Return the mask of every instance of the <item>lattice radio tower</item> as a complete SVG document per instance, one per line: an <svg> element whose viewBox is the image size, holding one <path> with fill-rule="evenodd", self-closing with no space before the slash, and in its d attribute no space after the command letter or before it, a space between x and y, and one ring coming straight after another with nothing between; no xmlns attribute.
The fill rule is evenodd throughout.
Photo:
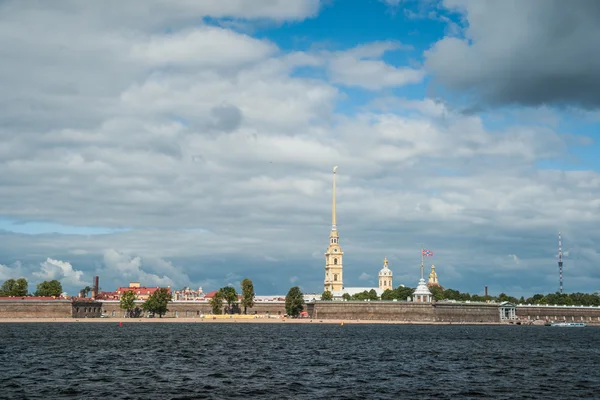
<svg viewBox="0 0 600 400"><path fill-rule="evenodd" d="M563 269L562 248L562 237L560 231L558 234L558 256L559 278L559 291L562 295L563 291Z"/></svg>

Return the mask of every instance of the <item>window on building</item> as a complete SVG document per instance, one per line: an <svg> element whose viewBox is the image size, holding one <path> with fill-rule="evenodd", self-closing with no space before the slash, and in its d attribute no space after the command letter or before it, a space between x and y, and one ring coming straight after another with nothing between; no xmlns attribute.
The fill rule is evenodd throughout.
<svg viewBox="0 0 600 400"><path fill-rule="evenodd" d="M337 281L338 279L338 275L336 274L334 274L334 281Z"/></svg>
<svg viewBox="0 0 600 400"><path fill-rule="evenodd" d="M334 258L334 263L336 266L338 262L337 258Z"/></svg>

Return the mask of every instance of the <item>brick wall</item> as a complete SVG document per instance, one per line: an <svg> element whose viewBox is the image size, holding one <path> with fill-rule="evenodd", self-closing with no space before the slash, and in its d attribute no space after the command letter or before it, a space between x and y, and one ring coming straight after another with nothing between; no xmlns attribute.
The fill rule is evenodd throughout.
<svg viewBox="0 0 600 400"><path fill-rule="evenodd" d="M28 300L15 300L11 301L3 300L0 303L0 318L68 318L72 317L71 300L36 301Z"/></svg>

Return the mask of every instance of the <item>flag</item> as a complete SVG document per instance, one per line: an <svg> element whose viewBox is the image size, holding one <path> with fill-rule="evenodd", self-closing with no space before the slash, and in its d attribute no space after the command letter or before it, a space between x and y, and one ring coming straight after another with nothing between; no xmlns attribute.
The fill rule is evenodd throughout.
<svg viewBox="0 0 600 400"><path fill-rule="evenodd" d="M433 256L433 252L429 250L422 250L422 255L426 257Z"/></svg>

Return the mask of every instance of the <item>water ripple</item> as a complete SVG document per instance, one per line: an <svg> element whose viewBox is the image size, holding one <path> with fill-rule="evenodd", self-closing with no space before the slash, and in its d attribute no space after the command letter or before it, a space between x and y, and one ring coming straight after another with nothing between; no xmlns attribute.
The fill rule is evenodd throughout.
<svg viewBox="0 0 600 400"><path fill-rule="evenodd" d="M143 324L127 323L120 327L113 323L75 324L5 324L0 327L0 399L102 399L106 398L125 399L158 398L163 399L215 399L232 398L255 399L359 399L366 398L389 399L555 399L600 398L600 374L596 373L600 360L600 328L564 329L545 327L372 325L224 324Z"/></svg>

